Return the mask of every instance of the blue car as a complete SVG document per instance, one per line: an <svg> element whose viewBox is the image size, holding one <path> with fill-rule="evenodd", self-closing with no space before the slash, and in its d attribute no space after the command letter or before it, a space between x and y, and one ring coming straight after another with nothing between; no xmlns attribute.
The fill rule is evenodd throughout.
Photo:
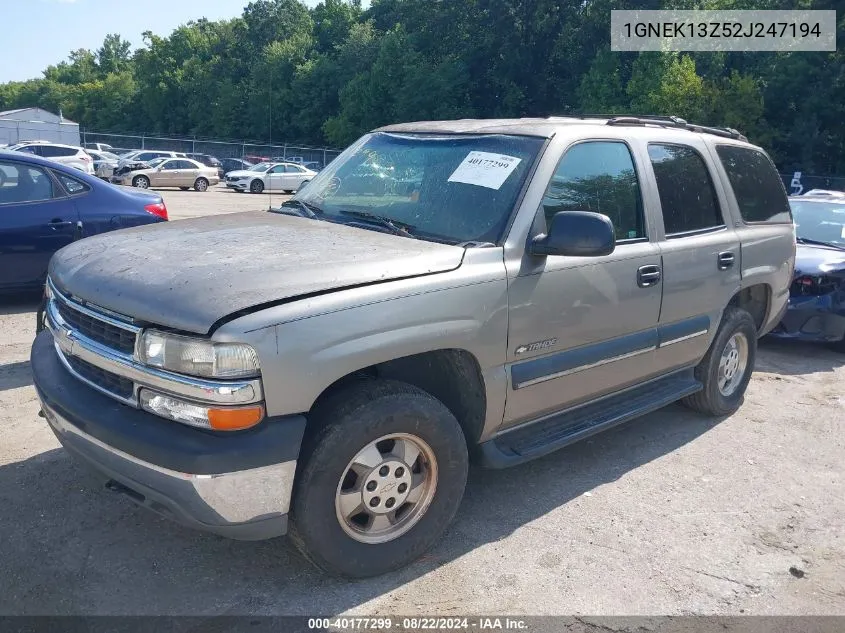
<svg viewBox="0 0 845 633"><path fill-rule="evenodd" d="M113 230L158 222L167 221L167 209L160 195L152 192L115 186L75 169L25 153L0 150L0 292L35 289L43 286L49 260L56 251L75 240Z"/></svg>
<svg viewBox="0 0 845 633"><path fill-rule="evenodd" d="M772 331L771 336L776 337L829 343L839 351L845 352L845 194L831 196L811 195L789 198L796 229L797 245L795 271L787 311L779 325Z"/></svg>

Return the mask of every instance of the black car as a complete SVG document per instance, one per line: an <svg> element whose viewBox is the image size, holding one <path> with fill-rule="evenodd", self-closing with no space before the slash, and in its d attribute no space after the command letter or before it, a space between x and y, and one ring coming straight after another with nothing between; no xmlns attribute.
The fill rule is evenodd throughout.
<svg viewBox="0 0 845 633"><path fill-rule="evenodd" d="M805 196L789 198L796 229L797 250L795 270L787 312L780 323L771 335L777 337L831 343L836 350L845 352L845 193L841 196Z"/></svg>
<svg viewBox="0 0 845 633"><path fill-rule="evenodd" d="M226 171L223 167L220 160L208 154L196 153L187 153L186 156L191 159L199 162L209 167L215 167L218 171L218 175L221 180L223 179Z"/></svg>
<svg viewBox="0 0 845 633"><path fill-rule="evenodd" d="M220 160L225 173L228 173L232 171L243 170L247 170L255 164L257 164L246 160L236 158L224 158Z"/></svg>

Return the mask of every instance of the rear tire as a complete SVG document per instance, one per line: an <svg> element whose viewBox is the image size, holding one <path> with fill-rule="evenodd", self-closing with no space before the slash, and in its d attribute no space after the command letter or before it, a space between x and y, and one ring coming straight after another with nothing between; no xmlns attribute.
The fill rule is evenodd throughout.
<svg viewBox="0 0 845 633"><path fill-rule="evenodd" d="M135 177L132 181L132 185L137 188L146 189L150 188L150 183L149 179L145 176L140 175Z"/></svg>
<svg viewBox="0 0 845 633"><path fill-rule="evenodd" d="M257 179L250 182L250 192L256 194L261 194L264 190L264 185L263 181Z"/></svg>
<svg viewBox="0 0 845 633"><path fill-rule="evenodd" d="M403 567L417 559L441 538L460 505L467 479L468 463L466 441L456 418L438 399L413 386L395 381L365 380L337 392L318 405L309 417L309 431L303 445L292 505L289 535L297 548L316 566L329 573L354 579L375 576Z"/></svg>
<svg viewBox="0 0 845 633"><path fill-rule="evenodd" d="M303 181L299 186L296 191L297 193L303 190L303 188L311 181L305 180L307 181Z"/></svg>
<svg viewBox="0 0 845 633"><path fill-rule="evenodd" d="M209 186L209 182L205 178L199 177L201 178L197 178L194 184L194 189L199 192L204 192L208 190Z"/></svg>
<svg viewBox="0 0 845 633"><path fill-rule="evenodd" d="M757 332L753 319L749 313L734 306L727 306L718 330L706 354L694 371L696 379L700 381L704 387L701 391L683 399L682 403L692 409L705 414L716 416L728 415L736 411L740 405L754 369L757 346Z"/></svg>

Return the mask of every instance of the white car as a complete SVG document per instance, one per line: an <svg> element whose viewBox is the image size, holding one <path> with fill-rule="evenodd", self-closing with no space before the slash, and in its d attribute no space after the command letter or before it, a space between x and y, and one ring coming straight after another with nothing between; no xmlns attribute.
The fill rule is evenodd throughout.
<svg viewBox="0 0 845 633"><path fill-rule="evenodd" d="M93 160L94 170L95 175L101 179L108 180L113 176L114 171L118 164L119 160L118 156L107 151L88 149L87 153L92 156Z"/></svg>
<svg viewBox="0 0 845 633"><path fill-rule="evenodd" d="M312 179L318 173L300 165L288 162L265 162L255 165L247 170L239 170L226 173L225 186L237 192L261 193L265 191L280 191L291 193L297 190L303 185Z"/></svg>
<svg viewBox="0 0 845 633"><path fill-rule="evenodd" d="M80 170L89 174L94 174L93 158L81 147L40 141L25 141L11 146L7 149L33 154Z"/></svg>

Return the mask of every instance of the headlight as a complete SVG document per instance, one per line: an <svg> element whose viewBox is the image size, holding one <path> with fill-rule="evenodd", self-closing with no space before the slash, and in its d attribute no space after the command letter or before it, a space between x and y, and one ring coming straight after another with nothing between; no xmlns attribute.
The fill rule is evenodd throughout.
<svg viewBox="0 0 845 633"><path fill-rule="evenodd" d="M153 330L146 330L142 336L139 352L141 361L150 366L188 375L212 378L240 378L259 375L259 363L256 351L249 345L237 343L219 343L208 340L171 334Z"/></svg>

